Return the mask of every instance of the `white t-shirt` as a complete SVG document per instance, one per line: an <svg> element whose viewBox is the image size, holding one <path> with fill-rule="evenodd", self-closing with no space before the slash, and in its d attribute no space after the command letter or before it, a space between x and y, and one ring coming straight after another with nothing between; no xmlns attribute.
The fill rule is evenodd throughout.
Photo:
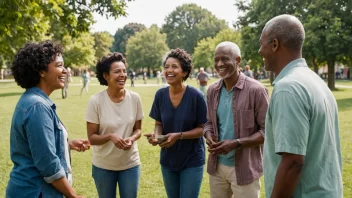
<svg viewBox="0 0 352 198"><path fill-rule="evenodd" d="M92 123L99 124L99 129L98 134L100 135L112 133L117 133L122 138L130 137L133 133L133 128L135 124L135 121L141 120L144 116L142 108L140 96L136 93L125 89L125 96L124 100L118 103L113 102L108 95L107 90L102 91L92 96L89 101L85 118L86 121ZM131 168L140 164L140 160L137 142L134 143L131 149L126 151L118 148L110 141L102 145L93 145L93 155L92 162L94 166L109 170L125 170Z"/></svg>
<svg viewBox="0 0 352 198"><path fill-rule="evenodd" d="M67 164L68 172L68 178L67 178L70 185L72 186L73 180L72 175L72 171L70 157L69 151L70 147L69 149L68 138L68 134L65 127L64 127L62 123L61 122L61 126L63 130L64 138L65 142L64 140L65 156L65 160Z"/></svg>

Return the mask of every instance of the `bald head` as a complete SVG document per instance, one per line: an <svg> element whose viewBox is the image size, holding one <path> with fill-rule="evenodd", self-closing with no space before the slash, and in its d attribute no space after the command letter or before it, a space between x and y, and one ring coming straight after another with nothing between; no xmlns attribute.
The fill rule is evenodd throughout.
<svg viewBox="0 0 352 198"><path fill-rule="evenodd" d="M224 48L229 50L233 56L233 59L237 59L236 58L241 56L241 53L239 48L237 44L233 43L234 42L224 41L226 42L222 42L216 46L215 52L220 48Z"/></svg>
<svg viewBox="0 0 352 198"><path fill-rule="evenodd" d="M284 14L285 15L280 15L273 18L267 22L264 28L263 33L265 32L269 39L277 39L280 43L282 45L292 50L301 50L302 48L305 37L305 33L304 28L302 24L295 16Z"/></svg>

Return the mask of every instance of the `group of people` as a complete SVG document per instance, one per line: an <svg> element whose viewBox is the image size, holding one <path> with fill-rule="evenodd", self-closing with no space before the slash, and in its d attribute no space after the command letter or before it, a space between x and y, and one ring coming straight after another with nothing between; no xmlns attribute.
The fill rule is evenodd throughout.
<svg viewBox="0 0 352 198"><path fill-rule="evenodd" d="M191 86L184 85L192 70L192 58L186 51L177 48L170 51L163 61L163 73L169 86L159 89L156 93L149 116L155 120L154 133L144 135L151 145L160 147L160 157L161 171L167 196L171 198L198 198L203 176L203 171L206 160L204 138L209 152L207 168L209 174L210 198L228 198L232 197L257 198L260 193L260 177L264 174L266 196L274 198L299 197L343 197L340 143L337 104L331 92L322 80L307 67L306 61L302 57L302 47L305 35L303 25L296 17L289 15L280 15L267 22L261 34L259 54L263 57L266 70L274 72L277 76L270 102L267 89L259 82L245 75L240 71L241 55L239 47L233 42L223 42L217 45L214 54L214 66L221 79L210 85L206 94L206 100L201 92ZM88 103L86 114L88 140L80 139L69 141L66 129L56 114L56 106L48 97L53 91L64 86L63 76L68 72L63 66L62 47L48 41L40 44L29 43L17 53L12 68L16 82L26 90L17 104L12 122L10 143L11 149L11 159L14 165L6 191L6 197L79 197L70 185L72 173L70 163L70 149L84 151L93 145L92 174L100 198L115 198L117 185L120 196L124 198L137 198L140 175L140 159L137 142L141 135L142 120L144 116L141 99L137 93L124 89L127 78L126 61L122 54L115 52L104 56L96 65L98 80L106 89L92 96Z"/></svg>

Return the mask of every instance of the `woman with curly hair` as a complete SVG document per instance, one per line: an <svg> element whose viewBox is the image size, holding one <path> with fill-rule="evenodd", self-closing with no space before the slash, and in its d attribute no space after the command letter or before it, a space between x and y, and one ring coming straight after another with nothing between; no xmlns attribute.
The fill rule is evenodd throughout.
<svg viewBox="0 0 352 198"><path fill-rule="evenodd" d="M125 89L125 84L127 79L126 60L121 53L113 52L104 57L96 64L97 77L101 85L108 86L106 89L92 96L89 100L85 118L87 122L87 134L90 141L93 146L92 170L92 174L100 198L111 198L116 197L116 187L118 184L120 198L136 198L139 184L140 172L140 160L138 148L136 141L141 137L141 125L144 114L142 108L140 96L136 93Z"/></svg>
<svg viewBox="0 0 352 198"><path fill-rule="evenodd" d="M82 197L77 195L71 186L72 176L70 161L70 149L80 151L84 151L90 147L89 141L80 139L69 141L66 129L60 120L56 113L56 107L49 97L53 91L64 87L66 71L62 56L63 51L62 46L49 41L39 43L29 43L23 48L18 51L13 61L11 69L17 84L26 90L18 101L12 120L10 136L10 149L11 159L14 164L10 177L6 191L6 198L13 198L44 197L61 198L64 196L72 198Z"/></svg>
<svg viewBox="0 0 352 198"><path fill-rule="evenodd" d="M205 163L205 150L203 138L203 126L206 122L206 105L203 94L193 87L182 84L188 77L192 69L192 60L189 54L185 51L181 49L175 49L170 51L163 62L164 72L165 79L170 86L157 90L150 114L150 117L155 120L155 125L154 134L148 134L144 135L148 138L149 143L156 147L157 143L161 147L160 158L161 170L168 198L177 198L181 197L194 198L198 197L203 175L203 167Z"/></svg>

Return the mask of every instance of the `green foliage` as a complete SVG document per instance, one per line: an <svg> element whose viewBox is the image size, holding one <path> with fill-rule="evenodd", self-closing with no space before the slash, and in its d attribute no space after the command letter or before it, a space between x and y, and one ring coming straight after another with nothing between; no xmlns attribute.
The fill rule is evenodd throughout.
<svg viewBox="0 0 352 198"><path fill-rule="evenodd" d="M208 38L203 39L198 42L193 55L193 59L195 68L205 67L203 68L213 67L213 60L215 49L216 46L220 43L224 41L230 41L235 43L241 48L242 45L241 40L241 33L242 32L233 30L233 29L228 28L223 30L222 30L213 38L208 37Z"/></svg>
<svg viewBox="0 0 352 198"><path fill-rule="evenodd" d="M66 35L63 39L63 44L65 49L64 54L64 56L65 66L73 68L77 68L82 67L88 68L96 64L96 60L94 47L95 43L94 38L90 33L84 33L79 36L80 37L75 38L71 38L71 36Z"/></svg>
<svg viewBox="0 0 352 198"><path fill-rule="evenodd" d="M160 33L160 29L155 26L150 27L152 28L138 32L127 41L126 52L128 65L133 69L139 69L148 68L149 73L151 69L159 69L161 65L163 56L168 50L166 43L166 34Z"/></svg>
<svg viewBox="0 0 352 198"><path fill-rule="evenodd" d="M111 50L115 52L119 52L125 54L126 52L126 46L128 39L136 33L146 29L146 27L142 24L134 23L130 23L126 25L121 29L120 27L118 30L117 30L114 36L114 42Z"/></svg>
<svg viewBox="0 0 352 198"><path fill-rule="evenodd" d="M96 60L98 60L109 53L113 42L113 39L112 34L111 36L109 32L97 32L93 34L94 38L94 44L95 54Z"/></svg>
<svg viewBox="0 0 352 198"><path fill-rule="evenodd" d="M352 9L350 1L342 0L296 0L292 1L284 0L268 0L264 1L258 0L253 0L249 5L246 0L242 0L236 3L239 10L247 13L239 20L237 25L242 28L243 32L244 52L244 58L251 61L253 63L262 65L262 61L260 56L257 52L259 48L259 40L261 32L267 21L276 16L282 14L290 14L294 15L300 19L304 26L306 31L306 37L303 51L304 55L308 61L317 67L320 63L328 63L329 67L329 80L328 84L331 89L335 89L334 76L334 65L336 61L349 60L349 57L352 52Z"/></svg>
<svg viewBox="0 0 352 198"><path fill-rule="evenodd" d="M217 19L211 12L207 10L202 8L195 4L185 4L178 7L170 14L166 17L165 22L162 28L162 31L167 34L167 43L170 49L178 48L182 48L189 53L193 54L197 42L204 38L209 37L213 37L221 30L227 28L227 23L223 20Z"/></svg>
<svg viewBox="0 0 352 198"><path fill-rule="evenodd" d="M0 59L2 63L10 61L17 50L29 41L39 41L52 38L56 40L62 40L64 36L68 34L73 37L78 37L80 33L89 31L89 27L94 23L92 13L97 12L100 14L117 18L119 16L125 16L126 1L94 0L89 1L83 0L33 0L29 1L19 0L0 0Z"/></svg>

